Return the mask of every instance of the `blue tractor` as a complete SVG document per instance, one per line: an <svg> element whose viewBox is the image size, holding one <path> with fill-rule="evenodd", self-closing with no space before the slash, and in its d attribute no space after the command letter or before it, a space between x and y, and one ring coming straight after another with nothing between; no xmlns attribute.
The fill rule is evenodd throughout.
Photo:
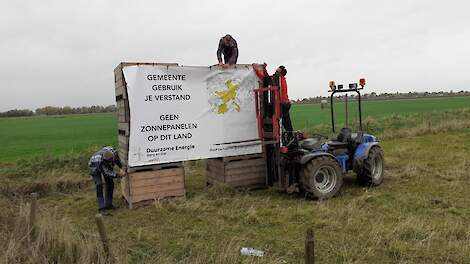
<svg viewBox="0 0 470 264"><path fill-rule="evenodd" d="M346 89L341 85L336 86L335 82L330 82L330 103L333 139L329 139L320 135L314 135L310 138L305 139L300 132L283 132L277 155L271 155L277 160L270 163L278 168L272 168L274 178L270 181L279 188L288 192L301 192L306 196L318 199L328 199L338 194L343 182L344 175L350 172L355 172L359 183L368 186L377 186L383 182L384 174L384 155L383 150L377 138L362 131L361 91L364 87L366 79L361 79L359 83L352 83ZM336 136L334 113L334 94L344 93L344 103L346 107L346 119L345 125ZM357 100L359 119L359 131L354 132L348 127L347 94L352 92L357 93Z"/></svg>

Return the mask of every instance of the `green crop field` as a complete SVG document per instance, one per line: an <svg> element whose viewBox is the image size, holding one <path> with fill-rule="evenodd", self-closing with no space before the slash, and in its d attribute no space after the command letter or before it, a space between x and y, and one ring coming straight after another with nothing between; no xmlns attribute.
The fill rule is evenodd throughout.
<svg viewBox="0 0 470 264"><path fill-rule="evenodd" d="M435 111L447 110L461 108L470 107L470 97L449 97L445 98L431 98L409 99L386 100L368 101L364 101L362 105L363 119L368 116L375 117L383 117L394 114L403 115ZM299 129L325 123L331 124L331 119L330 108L321 109L319 104L297 104L292 106L291 114L294 128ZM343 102L335 103L335 117L337 120L336 124L344 123L344 117L345 107ZM358 117L357 111L358 107L356 101L351 101L348 105L351 120Z"/></svg>
<svg viewBox="0 0 470 264"><path fill-rule="evenodd" d="M45 117L17 118L4 118L0 119L0 160L10 160L18 158L26 158L31 155L42 154L59 154L71 152L81 151L95 145L112 144L116 144L117 140L117 121L114 113L107 114L74 115Z"/></svg>
<svg viewBox="0 0 470 264"><path fill-rule="evenodd" d="M17 159L39 154L60 154L79 151L106 144L113 145L117 144L117 121L114 113L78 115L43 117L19 118L0 118L0 161ZM470 107L470 97L455 97L451 98L437 98L415 99L380 101L364 101L363 106L364 118L368 116L384 118L388 116L397 115L404 116L412 114L435 111L441 111L459 108ZM321 110L319 104L297 104L292 107L291 113L295 129L311 128L317 125L330 123L330 113L329 108ZM338 102L336 114L338 120L337 124L344 122L344 104ZM350 102L351 119L357 117L355 102Z"/></svg>

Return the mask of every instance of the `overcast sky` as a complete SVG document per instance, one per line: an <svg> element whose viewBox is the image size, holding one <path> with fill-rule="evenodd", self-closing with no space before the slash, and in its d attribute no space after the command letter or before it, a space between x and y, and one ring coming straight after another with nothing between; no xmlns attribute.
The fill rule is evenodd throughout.
<svg viewBox="0 0 470 264"><path fill-rule="evenodd" d="M365 77L368 81L367 92L470 90L470 14L470 1L409 0L405 1L356 0L314 1L145 1L38 1L0 0L0 111L16 108L35 108L47 105L63 106L104 105L114 104L113 68L121 61L154 62L175 62L185 65L207 66L217 63L216 50L220 37L229 32L238 41L240 54L238 63L267 62L270 72L278 65L283 64L288 68L287 80L291 99L327 94L328 80L346 83Z"/></svg>

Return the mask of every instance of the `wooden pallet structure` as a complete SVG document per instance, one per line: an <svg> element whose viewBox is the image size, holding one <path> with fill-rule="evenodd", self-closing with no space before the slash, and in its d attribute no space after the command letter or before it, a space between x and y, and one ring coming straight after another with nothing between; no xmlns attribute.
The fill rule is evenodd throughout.
<svg viewBox="0 0 470 264"><path fill-rule="evenodd" d="M239 189L257 189L266 187L266 164L264 154L260 153L261 154L254 154L208 159L206 165L206 172L207 182L209 185L222 184Z"/></svg>
<svg viewBox="0 0 470 264"><path fill-rule="evenodd" d="M121 182L122 195L128 204L130 208L135 208L162 199L170 197L180 197L185 196L184 168L181 162L177 163L171 163L165 164L159 168L155 166L145 166L139 170L135 170L127 175Z"/></svg>
<svg viewBox="0 0 470 264"><path fill-rule="evenodd" d="M114 69L116 103L117 107L118 125L118 138L119 148L118 153L120 158L127 170L127 175L121 182L122 194L131 209L132 208L146 204L153 201L169 197L179 197L185 195L185 187L184 180L185 174L182 162L159 164L147 166L132 167L128 168L128 154L129 146L130 124L131 119L129 105L127 90L127 84L124 77L123 71L123 67L137 65L156 65L173 66L179 64L173 63L134 63L122 62Z"/></svg>

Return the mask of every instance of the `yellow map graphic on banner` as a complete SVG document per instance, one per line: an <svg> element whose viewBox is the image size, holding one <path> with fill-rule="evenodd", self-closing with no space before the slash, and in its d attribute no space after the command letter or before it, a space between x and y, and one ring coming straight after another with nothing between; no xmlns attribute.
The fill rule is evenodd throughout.
<svg viewBox="0 0 470 264"><path fill-rule="evenodd" d="M218 106L218 114L224 114L229 110L229 106L233 105L236 111L240 113L240 106L235 102L237 94L237 92L240 86L239 85L232 82L232 80L227 80L225 83L228 89L223 91L216 91L215 93L217 97L221 100L219 105Z"/></svg>

